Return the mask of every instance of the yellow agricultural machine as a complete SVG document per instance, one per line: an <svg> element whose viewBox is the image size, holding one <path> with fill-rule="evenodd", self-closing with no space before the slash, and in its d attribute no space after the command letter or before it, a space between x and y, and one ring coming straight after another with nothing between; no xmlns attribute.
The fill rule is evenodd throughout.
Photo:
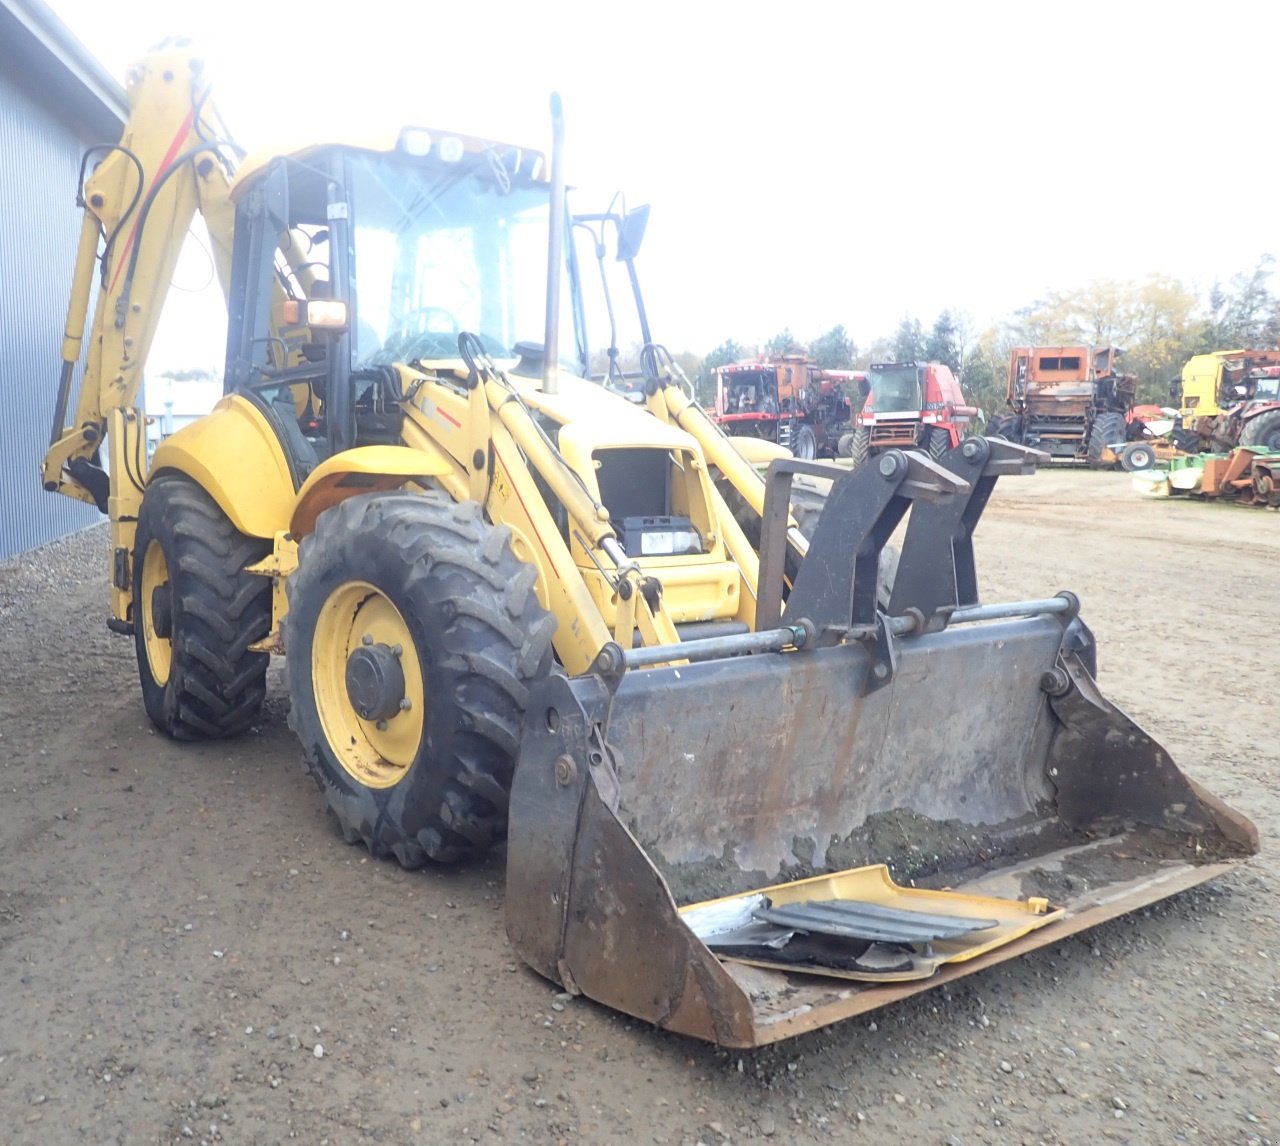
<svg viewBox="0 0 1280 1146"><path fill-rule="evenodd" d="M571 989L673 1030L739 1047L762 1044L884 1004L1156 900L1217 874L1258 846L1252 825L1183 775L1156 741L1107 701L1095 681L1093 639L1070 592L1014 603L981 600L972 542L997 479L1029 471L1038 455L1015 443L969 438L938 458L892 449L854 472L782 457L762 477L696 403L644 320L642 405L588 375L589 341L559 155L420 128L239 162L213 111L201 62L179 44L145 57L128 79L132 114L121 142L92 152L80 188L84 212L45 487L99 505L111 518L111 628L133 635L147 714L177 740L236 735L256 718L271 654L286 654L291 717L310 769L347 839L406 866L457 860L507 840L509 937L531 967ZM178 247L197 208L208 222L230 306L225 395L210 414L161 441L148 468L139 383ZM639 213L584 216L632 273L645 215ZM808 539L788 511L794 475L834 479ZM905 522L897 578L877 592L881 551ZM87 367L73 408L74 371L87 341Z"/></svg>

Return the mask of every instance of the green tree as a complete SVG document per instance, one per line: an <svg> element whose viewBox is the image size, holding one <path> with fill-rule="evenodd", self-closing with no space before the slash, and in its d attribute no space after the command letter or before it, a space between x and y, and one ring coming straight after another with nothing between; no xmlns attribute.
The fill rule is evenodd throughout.
<svg viewBox="0 0 1280 1146"><path fill-rule="evenodd" d="M905 315L897 328L890 345L892 360L898 362L921 361L925 359L925 339L920 321Z"/></svg>
<svg viewBox="0 0 1280 1146"><path fill-rule="evenodd" d="M954 372L958 372L961 368L963 357L962 333L949 310L943 310L936 320L925 342L923 356L926 361L946 364Z"/></svg>
<svg viewBox="0 0 1280 1146"><path fill-rule="evenodd" d="M805 347L797 340L788 327L784 329L769 340L766 346L767 355L776 356L791 354L804 353Z"/></svg>
<svg viewBox="0 0 1280 1146"><path fill-rule="evenodd" d="M993 328L985 331L965 350L960 382L968 403L981 409L988 420L994 415L1006 412L1006 384L1008 355L998 330Z"/></svg>
<svg viewBox="0 0 1280 1146"><path fill-rule="evenodd" d="M894 360L893 340L883 337L876 339L861 353L857 357L855 361L856 367L864 369L873 363L889 362Z"/></svg>
<svg viewBox="0 0 1280 1146"><path fill-rule="evenodd" d="M1275 345L1280 331L1280 303L1271 292L1268 284L1275 267L1275 257L1268 254L1262 256L1252 272L1233 275L1229 289L1224 290L1216 281L1210 293L1206 320L1201 332L1200 351L1269 347Z"/></svg>
<svg viewBox="0 0 1280 1146"><path fill-rule="evenodd" d="M712 406L715 400L716 378L715 372L719 367L740 361L748 356L742 346L735 339L727 339L712 350L701 360L701 364L696 375L689 374L694 380L696 397L699 403L708 407Z"/></svg>
<svg viewBox="0 0 1280 1146"><path fill-rule="evenodd" d="M819 369L848 369L852 367L856 357L856 347L842 325L836 325L827 332L821 335L812 342L810 349Z"/></svg>

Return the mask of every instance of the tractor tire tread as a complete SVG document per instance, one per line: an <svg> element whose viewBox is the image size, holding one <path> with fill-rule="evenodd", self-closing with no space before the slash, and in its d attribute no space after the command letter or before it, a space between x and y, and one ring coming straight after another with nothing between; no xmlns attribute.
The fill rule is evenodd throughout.
<svg viewBox="0 0 1280 1146"><path fill-rule="evenodd" d="M531 682L549 671L555 619L541 607L533 590L537 571L514 556L509 528L490 526L475 502L455 503L442 493L427 492L352 496L321 515L314 534L302 541L298 572L289 580L290 616L306 624L323 602L308 600L323 590L325 576L339 575L354 554L375 544L392 566L388 584L400 577L397 598L425 613L434 610L437 647L423 649L425 678L453 677L421 702L435 705L434 759L422 748L409 776L390 789L365 789L330 759L321 724L310 702L299 704L300 683L290 688L295 698L289 721L302 741L306 763L348 841L361 840L375 856L393 856L405 868L418 868L428 862L452 863L480 853L505 840L509 796ZM304 665L290 662L291 682L310 675L310 643L301 636ZM413 790L393 796L415 773L419 777Z"/></svg>
<svg viewBox="0 0 1280 1146"><path fill-rule="evenodd" d="M1264 411L1246 422L1240 434L1240 445L1265 446L1272 449L1280 449L1280 409Z"/></svg>
<svg viewBox="0 0 1280 1146"><path fill-rule="evenodd" d="M927 452L932 460L939 461L951 447L950 433L941 427L935 427L928 429L926 444Z"/></svg>
<svg viewBox="0 0 1280 1146"><path fill-rule="evenodd" d="M870 458L870 433L865 427L855 431L849 446L849 457L852 461L855 469L861 466Z"/></svg>
<svg viewBox="0 0 1280 1146"><path fill-rule="evenodd" d="M1086 448L1088 464L1093 468L1111 468L1110 463L1105 463L1101 460L1105 450L1113 444L1124 442L1126 437L1126 425L1124 415L1115 411L1104 411L1094 418Z"/></svg>
<svg viewBox="0 0 1280 1146"><path fill-rule="evenodd" d="M144 499L139 528L164 546L175 597L171 687L144 686L149 715L161 730L177 740L217 739L241 734L253 724L265 698L268 654L249 649L271 631L272 593L270 580L245 570L270 552L271 542L241 534L215 501L192 480L177 474L161 474L151 481ZM139 642L140 670L145 655ZM142 573L135 560L135 577Z"/></svg>

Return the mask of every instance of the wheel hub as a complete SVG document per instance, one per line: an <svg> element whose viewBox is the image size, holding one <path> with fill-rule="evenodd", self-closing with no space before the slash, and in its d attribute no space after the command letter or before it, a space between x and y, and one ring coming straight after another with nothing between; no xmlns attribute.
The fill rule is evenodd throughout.
<svg viewBox="0 0 1280 1146"><path fill-rule="evenodd" d="M346 665L345 680L348 698L354 710L366 721L383 721L391 719L401 710L401 703L405 696L405 676L400 662L401 650L399 646L392 647L383 643L362 645L350 654Z"/></svg>
<svg viewBox="0 0 1280 1146"><path fill-rule="evenodd" d="M151 611L152 629L157 637L167 640L172 639L172 596L168 583L154 588L151 598Z"/></svg>

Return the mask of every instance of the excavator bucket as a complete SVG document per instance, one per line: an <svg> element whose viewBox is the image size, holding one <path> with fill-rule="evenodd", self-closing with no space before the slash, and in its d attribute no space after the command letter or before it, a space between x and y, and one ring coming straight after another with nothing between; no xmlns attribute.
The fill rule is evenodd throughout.
<svg viewBox="0 0 1280 1146"><path fill-rule="evenodd" d="M591 674L547 680L532 696L511 802L507 902L508 934L522 957L542 975L607 1005L674 1031L733 1047L756 1047L865 1012L1064 937L1213 877L1258 849L1254 825L1182 774L1159 743L1102 696L1095 678L1093 641L1072 594L996 605L979 603L970 539L997 478L1033 469L1035 453L1009 443L976 437L935 463L917 453L890 452L853 471L838 470L817 528L783 601L788 492L793 473L822 474L819 464L789 460L771 466L763 518L758 633L651 650L606 649ZM887 611L875 592L880 550L905 519L901 556ZM794 636L785 649L767 640L771 617Z"/></svg>

